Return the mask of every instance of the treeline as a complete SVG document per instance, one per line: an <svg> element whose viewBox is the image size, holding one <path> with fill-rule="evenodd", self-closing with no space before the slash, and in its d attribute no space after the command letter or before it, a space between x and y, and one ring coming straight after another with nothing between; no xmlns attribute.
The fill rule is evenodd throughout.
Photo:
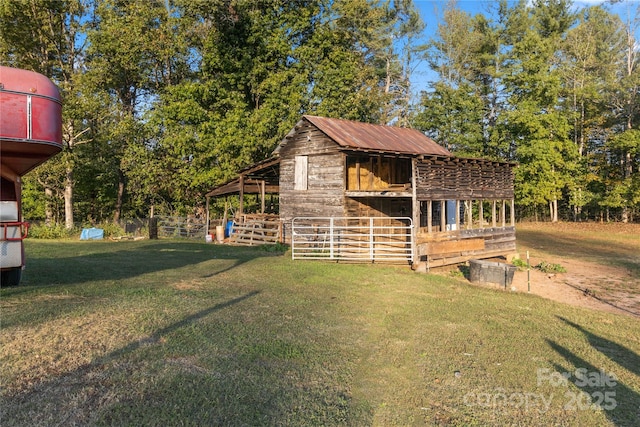
<svg viewBox="0 0 640 427"><path fill-rule="evenodd" d="M152 207L156 214L193 214L202 209L206 191L232 177L238 169L267 157L303 113L419 128L459 155L516 161L516 201L520 217L633 221L640 212L640 118L636 4L629 2L627 20L601 6L576 11L569 1L557 0L487 3L493 9L472 17L452 3L444 4L435 39L425 40L425 26L412 0L343 0L0 0L0 58L1 64L38 71L52 78L63 92L64 152L24 177L23 205L26 218L67 225L149 216ZM421 94L416 94L414 69L424 62L438 75Z"/></svg>
<svg viewBox="0 0 640 427"><path fill-rule="evenodd" d="M504 2L495 5L490 19L483 15L470 16L455 8L447 8L438 29L438 38L429 44L427 59L440 78L432 86L433 90L423 95L413 123L456 153L516 161L516 198L520 217L575 220L638 220L640 201L640 106L638 102L640 93L639 46L635 37L640 17L637 3L625 2L625 19L598 6L583 9L574 13L570 3L560 0L518 2L510 7Z"/></svg>

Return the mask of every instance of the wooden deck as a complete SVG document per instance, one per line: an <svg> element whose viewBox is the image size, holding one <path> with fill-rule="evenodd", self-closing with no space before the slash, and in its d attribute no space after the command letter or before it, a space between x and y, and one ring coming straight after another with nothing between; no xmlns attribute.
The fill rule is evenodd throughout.
<svg viewBox="0 0 640 427"><path fill-rule="evenodd" d="M515 226L498 227L464 230L460 230L436 233L418 233L416 240L416 258L415 269L437 267L465 262L471 259L483 259L501 256L508 257L516 252L516 241Z"/></svg>

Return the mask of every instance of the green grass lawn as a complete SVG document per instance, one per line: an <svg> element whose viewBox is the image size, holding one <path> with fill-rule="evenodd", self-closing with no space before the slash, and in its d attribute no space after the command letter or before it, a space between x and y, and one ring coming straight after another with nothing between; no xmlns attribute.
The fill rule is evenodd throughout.
<svg viewBox="0 0 640 427"><path fill-rule="evenodd" d="M241 248L185 241L94 242L26 240L28 264L20 287L1 289L0 369L1 393L1 426L102 425L236 425L240 426L375 425L573 425L577 426L636 425L640 415L640 323L637 319L563 305L531 295L510 293L473 286L459 278L414 273L407 267L292 261L290 257L257 248Z"/></svg>

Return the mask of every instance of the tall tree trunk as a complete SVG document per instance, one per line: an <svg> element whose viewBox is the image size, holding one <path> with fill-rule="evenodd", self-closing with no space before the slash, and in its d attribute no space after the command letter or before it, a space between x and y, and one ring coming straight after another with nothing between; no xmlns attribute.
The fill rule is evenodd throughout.
<svg viewBox="0 0 640 427"><path fill-rule="evenodd" d="M67 165L65 176L64 200L65 210L65 225L66 229L71 229L74 227L73 208L73 169L71 165Z"/></svg>
<svg viewBox="0 0 640 427"><path fill-rule="evenodd" d="M120 222L123 203L125 187L125 178L124 174L122 170L118 169L118 186L116 204L114 212L113 222L116 224Z"/></svg>
<svg viewBox="0 0 640 427"><path fill-rule="evenodd" d="M50 226L54 223L53 209L52 206L53 194L53 190L49 187L45 187L45 198L46 202L45 207L45 225Z"/></svg>

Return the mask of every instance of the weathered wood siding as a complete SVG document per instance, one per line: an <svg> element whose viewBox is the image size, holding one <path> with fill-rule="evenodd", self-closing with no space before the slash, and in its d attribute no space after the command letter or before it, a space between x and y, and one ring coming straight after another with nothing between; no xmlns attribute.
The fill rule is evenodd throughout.
<svg viewBox="0 0 640 427"><path fill-rule="evenodd" d="M516 251L516 240L515 227L498 227L496 228L488 228L427 234L418 234L416 240L418 261L426 262L427 268L459 263L474 259L479 259L512 254Z"/></svg>
<svg viewBox="0 0 640 427"><path fill-rule="evenodd" d="M380 155L371 155L365 156L361 154L356 155L348 155L347 163L348 167L347 176L347 190L354 191L383 191L391 188L402 189L409 188L411 181L411 161L407 158L388 157Z"/></svg>
<svg viewBox="0 0 640 427"><path fill-rule="evenodd" d="M347 197L345 202L346 210L346 216L353 217L411 217L411 198L368 197L358 198L351 198Z"/></svg>
<svg viewBox="0 0 640 427"><path fill-rule="evenodd" d="M513 168L512 164L494 162L483 160L451 158L428 158L417 162L417 200L455 200L478 199L510 199L514 198L513 181Z"/></svg>
<svg viewBox="0 0 640 427"><path fill-rule="evenodd" d="M345 155L338 150L338 145L311 124L298 130L280 150L280 217L284 222L285 226L284 234L285 240L289 241L289 222L295 217L339 217L344 216L345 163ZM296 184L296 156L307 156L307 181L306 190L295 190L301 187Z"/></svg>

